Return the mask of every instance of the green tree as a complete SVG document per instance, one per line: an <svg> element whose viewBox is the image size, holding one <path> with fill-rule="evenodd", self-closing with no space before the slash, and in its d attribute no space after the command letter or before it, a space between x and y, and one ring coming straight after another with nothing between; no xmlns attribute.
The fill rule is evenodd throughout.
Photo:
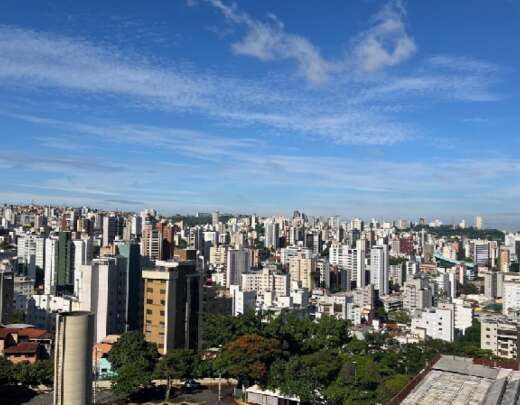
<svg viewBox="0 0 520 405"><path fill-rule="evenodd" d="M13 377L13 364L3 356L0 356L0 386L5 385L6 385L12 381Z"/></svg>
<svg viewBox="0 0 520 405"><path fill-rule="evenodd" d="M54 369L54 365L53 360L40 360L33 364L32 369L32 377L35 385L49 385L53 384Z"/></svg>
<svg viewBox="0 0 520 405"><path fill-rule="evenodd" d="M11 320L12 323L24 323L25 321L25 314L23 311L19 310L15 310L12 315Z"/></svg>
<svg viewBox="0 0 520 405"><path fill-rule="evenodd" d="M464 283L466 284L462 285L462 294L468 295L473 294L478 294L480 293L480 289L478 287L471 283Z"/></svg>
<svg viewBox="0 0 520 405"><path fill-rule="evenodd" d="M321 403L324 396L324 389L335 379L338 372L342 366L342 361L337 352L331 351L320 351L314 353L301 356L294 356L287 360L278 360L274 363L269 372L269 386L280 389L284 394L298 396L302 402Z"/></svg>
<svg viewBox="0 0 520 405"><path fill-rule="evenodd" d="M155 368L155 376L158 378L167 380L167 387L165 397L165 401L169 400L171 388L171 379L179 379L183 380L193 376L199 362L199 357L193 350L181 349L176 349L169 352L159 360Z"/></svg>
<svg viewBox="0 0 520 405"><path fill-rule="evenodd" d="M407 384L410 378L408 376L400 374L396 374L385 379L379 386L376 391L376 397L379 403L386 403L398 393L400 392L403 387Z"/></svg>
<svg viewBox="0 0 520 405"><path fill-rule="evenodd" d="M113 346L108 355L108 359L112 365L116 375L113 381L113 390L117 393L127 395L139 389L140 387L149 385L152 379L154 369L159 357L159 354L155 345L145 341L144 336L140 333L136 331L132 331L123 334Z"/></svg>
<svg viewBox="0 0 520 405"><path fill-rule="evenodd" d="M263 329L262 316L257 314L253 311L249 311L244 314L237 316L219 315L207 314L205 318L204 332L204 346L208 348L213 347L220 347L240 336L251 334L263 334Z"/></svg>

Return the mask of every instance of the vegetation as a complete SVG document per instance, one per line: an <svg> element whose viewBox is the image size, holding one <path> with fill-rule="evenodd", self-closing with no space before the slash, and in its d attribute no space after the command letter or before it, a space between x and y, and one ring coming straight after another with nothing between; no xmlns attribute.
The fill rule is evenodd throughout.
<svg viewBox="0 0 520 405"><path fill-rule="evenodd" d="M210 347L222 347L221 351L205 372L216 375L220 372L225 376L238 378L244 385L256 383L271 389L278 389L285 394L297 396L305 403L320 404L365 404L386 403L438 353L473 357L494 358L490 351L480 350L480 323L475 321L465 334L452 343L436 340L428 340L420 344L401 345L385 334L375 333L366 335L364 340L359 340L351 336L349 322L326 316L315 322L308 319L299 319L294 312L283 312L280 316L270 320L269 314L256 315L252 312L238 317L224 316L209 316L206 321L205 334L205 346ZM392 318L402 314L391 313Z"/></svg>
<svg viewBox="0 0 520 405"><path fill-rule="evenodd" d="M169 352L159 360L155 368L154 376L159 379L167 379L167 387L165 397L165 401L169 400L171 389L171 379L178 379L183 380L194 376L200 360L198 356L194 351L185 349L177 349Z"/></svg>
<svg viewBox="0 0 520 405"><path fill-rule="evenodd" d="M389 263L391 265L397 265L405 263L407 260L407 258L403 257L398 257L390 256Z"/></svg>
<svg viewBox="0 0 520 405"><path fill-rule="evenodd" d="M417 231L424 229L429 233L437 237L445 237L452 238L462 236L471 239L481 239L494 240L504 242L505 235L502 231L495 229L484 229L480 230L473 227L463 228L454 227L451 225L444 225L437 227L422 226L418 225L411 229Z"/></svg>
<svg viewBox="0 0 520 405"><path fill-rule="evenodd" d="M42 360L32 364L28 362L22 362L14 364L0 355L0 386L12 384L21 384L25 386L50 385L53 383L53 362L50 360Z"/></svg>
<svg viewBox="0 0 520 405"><path fill-rule="evenodd" d="M116 376L113 381L112 387L115 392L120 394L127 395L136 391L142 387L146 387L151 383L155 366L159 358L159 354L155 345L145 341L144 337L141 333L134 331L123 334L113 346L108 355L108 359L112 365Z"/></svg>
<svg viewBox="0 0 520 405"><path fill-rule="evenodd" d="M11 319L11 323L24 323L25 321L25 312L21 310L15 310L12 315Z"/></svg>
<svg viewBox="0 0 520 405"><path fill-rule="evenodd" d="M471 283L467 282L469 283L464 283L463 285L459 283L457 285L458 292L465 295L478 294L480 293L480 289L475 284Z"/></svg>
<svg viewBox="0 0 520 405"><path fill-rule="evenodd" d="M118 375L113 386L116 392L127 395L150 385L152 378L168 379L166 398L170 395L170 380L201 376L207 377L220 375L238 379L240 385L247 386L257 384L270 389L278 389L284 394L299 397L304 404L366 404L387 403L414 376L438 354L446 354L494 359L491 352L480 349L480 323L475 320L472 326L452 343L431 339L419 344L400 344L384 333L368 333L361 340L352 336L350 322L325 316L316 321L306 318L302 319L296 312L284 311L274 319L270 313L256 314L252 312L237 317L217 315L206 315L204 331L204 346L220 348L216 355L202 358L190 350L175 350L160 359L155 346L145 342L142 333L129 332L122 335L109 354L109 359ZM2 373L2 363L0 363L0 377L8 380L13 373ZM24 380L25 371L21 369L16 375L20 380Z"/></svg>

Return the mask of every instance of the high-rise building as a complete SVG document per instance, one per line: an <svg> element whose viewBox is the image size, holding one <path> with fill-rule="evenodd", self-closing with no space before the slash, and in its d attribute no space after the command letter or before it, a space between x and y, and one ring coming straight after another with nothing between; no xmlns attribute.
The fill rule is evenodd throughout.
<svg viewBox="0 0 520 405"><path fill-rule="evenodd" d="M371 284L373 284L375 289L379 291L379 296L383 296L389 294L389 262L388 245L378 246L380 245L372 247L370 254L370 268Z"/></svg>
<svg viewBox="0 0 520 405"><path fill-rule="evenodd" d="M71 239L71 232L60 232L58 238L56 269L56 287L58 291L63 290L72 291L74 283L73 263L74 257L74 246Z"/></svg>
<svg viewBox="0 0 520 405"><path fill-rule="evenodd" d="M33 259L34 261L34 265L41 270L45 269L44 268L45 262L45 238L43 237L32 235L24 235L26 236L19 237L17 243L17 252L18 262L22 264L29 265ZM34 259L30 258L34 255Z"/></svg>
<svg viewBox="0 0 520 405"><path fill-rule="evenodd" d="M119 334L125 331L127 323L126 314L127 316L126 305L128 297L127 286L127 260L123 257L120 256L116 257L106 257L93 259L90 265L81 267L81 277L79 281L79 291L78 296L81 310L87 311L95 313L94 341L99 342L108 335L113 334Z"/></svg>
<svg viewBox="0 0 520 405"><path fill-rule="evenodd" d="M142 236L141 241L141 256L147 257L151 260L160 260L163 256L163 240L161 231L154 226L150 223L146 223L144 227Z"/></svg>
<svg viewBox="0 0 520 405"><path fill-rule="evenodd" d="M403 308L408 311L421 310L432 307L433 303L433 296L434 292L432 287L429 283L427 278L421 275L418 275L405 282L403 289Z"/></svg>
<svg viewBox="0 0 520 405"><path fill-rule="evenodd" d="M143 330L146 340L157 345L159 351L162 355L175 348L183 348L198 349L200 342L200 328L202 301L201 274L196 270L196 262L166 262L158 261L154 270L143 270L142 275L144 283L144 297Z"/></svg>
<svg viewBox="0 0 520 405"><path fill-rule="evenodd" d="M504 247L501 247L499 251L499 270L502 272L507 272L509 271L510 261L510 250Z"/></svg>
<svg viewBox="0 0 520 405"><path fill-rule="evenodd" d="M172 260L174 253L174 227L172 224L165 222L160 222L156 224L156 227L160 233L162 239L162 243L161 254L160 260Z"/></svg>
<svg viewBox="0 0 520 405"><path fill-rule="evenodd" d="M476 229L480 230L483 229L483 218L480 216L476 216L475 221L475 225Z"/></svg>
<svg viewBox="0 0 520 405"><path fill-rule="evenodd" d="M226 287L228 288L232 285L240 285L241 281L241 275L249 271L250 267L250 254L249 250L229 250L227 255L226 278Z"/></svg>
<svg viewBox="0 0 520 405"><path fill-rule="evenodd" d="M142 298L143 294L142 289L141 266L141 259L139 247L138 243L128 242L119 246L119 254L126 259L126 288L127 292L126 297L125 311L126 315L126 330L136 330L140 329L142 320Z"/></svg>
<svg viewBox="0 0 520 405"><path fill-rule="evenodd" d="M220 221L220 215L219 211L214 211L212 214L212 224L213 226L217 226Z"/></svg>
<svg viewBox="0 0 520 405"><path fill-rule="evenodd" d="M472 242L472 257L476 264L480 266L488 266L490 262L490 242L486 240L476 240Z"/></svg>
<svg viewBox="0 0 520 405"><path fill-rule="evenodd" d="M54 386L53 405L92 405L92 357L94 317L92 313L78 311L76 312L67 312L58 314L56 320L56 329L54 357Z"/></svg>
<svg viewBox="0 0 520 405"><path fill-rule="evenodd" d="M289 273L291 282L301 282L301 287L310 290L314 289L315 283L314 279L316 272L316 260L313 258L307 258L299 256L294 257L289 257Z"/></svg>
<svg viewBox="0 0 520 405"><path fill-rule="evenodd" d="M509 280L503 282L503 295L502 293L503 301L503 315L509 315L513 312L520 311L520 281L516 280Z"/></svg>
<svg viewBox="0 0 520 405"><path fill-rule="evenodd" d="M14 275L12 271L6 269L0 270L0 324L9 324L13 313L14 301Z"/></svg>
<svg viewBox="0 0 520 405"><path fill-rule="evenodd" d="M507 318L499 315L487 316L481 318L481 349L492 351L494 355L504 358L508 358L518 360L520 341L520 328L517 322L514 322Z"/></svg>
<svg viewBox="0 0 520 405"><path fill-rule="evenodd" d="M280 246L280 227L278 223L268 222L265 225L265 247L269 249L278 249Z"/></svg>
<svg viewBox="0 0 520 405"><path fill-rule="evenodd" d="M117 234L119 218L115 216L105 216L103 219L103 246L107 246L114 241Z"/></svg>
<svg viewBox="0 0 520 405"><path fill-rule="evenodd" d="M56 294L56 276L57 256L57 252L58 240L53 238L47 238L45 244L45 258L44 281L44 294Z"/></svg>

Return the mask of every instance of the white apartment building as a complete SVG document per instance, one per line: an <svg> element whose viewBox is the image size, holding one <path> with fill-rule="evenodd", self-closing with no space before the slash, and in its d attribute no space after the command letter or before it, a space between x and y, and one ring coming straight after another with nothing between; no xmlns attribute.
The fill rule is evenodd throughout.
<svg viewBox="0 0 520 405"><path fill-rule="evenodd" d="M462 299L455 299L450 303L439 303L437 308L452 310L454 315L454 328L462 334L464 334L466 329L472 326L474 316L474 312L473 308L470 303L466 302Z"/></svg>
<svg viewBox="0 0 520 405"><path fill-rule="evenodd" d="M378 290L380 296L388 295L389 291L389 260L388 245L383 245L381 246L375 246L371 249L370 256L370 270L371 282L374 286L375 290Z"/></svg>
<svg viewBox="0 0 520 405"><path fill-rule="evenodd" d="M422 337L426 337L443 340L449 342L453 342L455 333L454 314L451 309L444 309L436 308L423 311L416 317L412 317L411 329L413 333Z"/></svg>
<svg viewBox="0 0 520 405"><path fill-rule="evenodd" d="M224 269L227 265L228 248L224 246L212 246L209 251L210 255L209 256L209 264L210 264L216 267L224 267Z"/></svg>
<svg viewBox="0 0 520 405"><path fill-rule="evenodd" d="M44 278L44 294L49 295L55 294L56 290L56 267L57 251L58 240L49 238L45 240L45 255Z"/></svg>
<svg viewBox="0 0 520 405"><path fill-rule="evenodd" d="M520 280L509 280L508 281L504 281L503 286L503 314L508 315L510 310L514 311L516 310L520 310Z"/></svg>
<svg viewBox="0 0 520 405"><path fill-rule="evenodd" d="M265 223L265 247L269 249L273 249L275 250L279 248L280 230L280 224L276 223L270 221Z"/></svg>
<svg viewBox="0 0 520 405"><path fill-rule="evenodd" d="M235 285L231 285L230 291L232 298L232 310L233 316L237 316L245 313L251 310L255 311L256 305L256 301L257 295L256 291L242 291Z"/></svg>
<svg viewBox="0 0 520 405"><path fill-rule="evenodd" d="M481 349L492 351L495 355L506 358L514 359L518 359L520 336L520 330L518 324L503 316L488 316L481 319Z"/></svg>
<svg viewBox="0 0 520 405"><path fill-rule="evenodd" d="M104 258L93 259L90 265L83 265L80 269L80 277L78 284L79 289L78 294L80 309L86 311L92 311L95 315L95 341L99 342L108 335L113 334L118 334L124 331L126 323L126 303L127 299L126 260L121 257L108 257Z"/></svg>
<svg viewBox="0 0 520 405"><path fill-rule="evenodd" d="M17 255L19 263L30 264L33 259L34 261L34 265L40 269L44 269L45 263L45 237L43 237L32 235L25 235L19 237L17 241Z"/></svg>
<svg viewBox="0 0 520 405"><path fill-rule="evenodd" d="M312 250L310 249L299 246L289 246L280 249L280 261L282 265L288 264L291 257L296 257L298 256L307 258L311 258L313 254Z"/></svg>

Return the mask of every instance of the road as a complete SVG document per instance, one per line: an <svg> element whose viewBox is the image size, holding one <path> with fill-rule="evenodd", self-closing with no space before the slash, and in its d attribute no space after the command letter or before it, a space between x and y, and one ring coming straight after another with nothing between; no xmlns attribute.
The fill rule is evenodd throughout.
<svg viewBox="0 0 520 405"><path fill-rule="evenodd" d="M187 393L183 393L178 389L172 390L172 397L168 403L175 404L197 405L206 404L218 404L218 386L211 385L195 392ZM129 403L142 404L161 404L165 403L163 399L164 390L156 390L158 391L148 393L140 398L135 398ZM110 390L103 390L96 393L96 401L103 405L122 404L129 402L118 401ZM25 402L19 402L19 404L36 405L52 405L52 393L48 393L36 396ZM222 405L234 404L232 393L233 393L233 386L225 385L222 388Z"/></svg>

